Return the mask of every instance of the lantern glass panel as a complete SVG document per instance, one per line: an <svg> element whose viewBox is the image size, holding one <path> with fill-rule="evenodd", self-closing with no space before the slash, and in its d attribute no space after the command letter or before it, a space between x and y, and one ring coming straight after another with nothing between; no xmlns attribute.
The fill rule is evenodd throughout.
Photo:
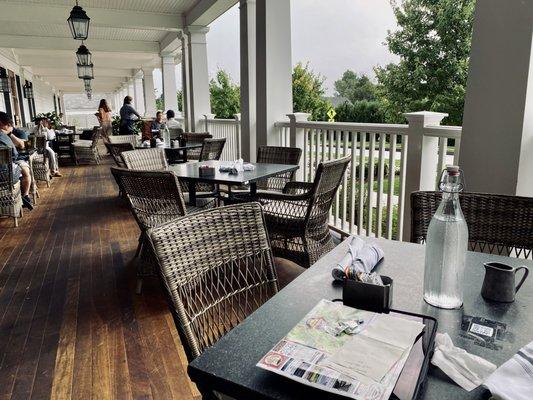
<svg viewBox="0 0 533 400"><path fill-rule="evenodd" d="M11 90L9 79L7 76L0 76L0 92L9 93Z"/></svg>
<svg viewBox="0 0 533 400"><path fill-rule="evenodd" d="M78 77L81 79L92 79L94 78L93 69L93 64L87 65L85 65L77 64Z"/></svg>
<svg viewBox="0 0 533 400"><path fill-rule="evenodd" d="M76 53L76 55L78 60L78 64L83 65L90 65L91 63L91 54L87 47L83 45L81 45L78 49Z"/></svg>

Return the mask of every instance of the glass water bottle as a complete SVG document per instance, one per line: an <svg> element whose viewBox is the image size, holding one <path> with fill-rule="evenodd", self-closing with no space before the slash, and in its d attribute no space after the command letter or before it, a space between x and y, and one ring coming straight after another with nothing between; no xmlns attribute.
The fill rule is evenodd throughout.
<svg viewBox="0 0 533 400"><path fill-rule="evenodd" d="M428 227L426 243L424 282L424 300L432 306L448 309L460 308L463 302L463 279L468 241L468 229L459 202L459 192L463 191L464 183L462 172L457 166L448 166L442 173L439 187L442 192L442 200Z"/></svg>

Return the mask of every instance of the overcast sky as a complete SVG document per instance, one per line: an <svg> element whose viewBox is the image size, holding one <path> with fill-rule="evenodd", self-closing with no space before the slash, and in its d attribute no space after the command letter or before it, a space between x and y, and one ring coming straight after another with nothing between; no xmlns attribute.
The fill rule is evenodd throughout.
<svg viewBox="0 0 533 400"><path fill-rule="evenodd" d="M348 69L373 76L373 67L396 61L383 43L388 30L394 30L396 26L389 0L292 0L292 60L295 65L298 61L309 62L310 68L326 77L325 85L329 96L334 92L333 83ZM219 68L225 69L235 81L239 82L239 10L237 5L211 24L207 38L209 71L212 77ZM161 93L161 74L158 70L155 75L156 89ZM178 66L178 85L181 85L180 69Z"/></svg>

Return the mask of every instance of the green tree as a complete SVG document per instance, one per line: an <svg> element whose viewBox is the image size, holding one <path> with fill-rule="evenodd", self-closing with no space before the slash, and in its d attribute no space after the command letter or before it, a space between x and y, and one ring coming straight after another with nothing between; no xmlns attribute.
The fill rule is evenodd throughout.
<svg viewBox="0 0 533 400"><path fill-rule="evenodd" d="M309 64L298 63L293 69L292 80L293 102L293 112L304 112L311 113L310 120L327 120L327 111L332 107L330 102L323 98L325 90L323 86L325 78L320 75L315 73L309 68Z"/></svg>
<svg viewBox="0 0 533 400"><path fill-rule="evenodd" d="M352 70L348 70L343 73L341 78L334 83L334 87L336 91L336 95L347 98L350 102L355 103L362 100L371 101L376 100L376 88L374 83L364 74L359 75Z"/></svg>
<svg viewBox="0 0 533 400"><path fill-rule="evenodd" d="M335 109L336 113L335 120L339 122L353 122L376 123L383 123L385 117L382 105L379 101L375 101L359 100L352 104L348 102L338 105Z"/></svg>
<svg viewBox="0 0 533 400"><path fill-rule="evenodd" d="M157 98L156 99L156 109L162 111L166 111L163 94L162 94ZM176 94L177 96L178 110L174 110L174 111L183 110L183 94L182 90L178 90Z"/></svg>
<svg viewBox="0 0 533 400"><path fill-rule="evenodd" d="M400 62L375 69L379 84L379 95L385 108L387 120L391 122L403 121L402 112L426 110L446 112L450 115L446 122L450 124L462 124L465 91L472 31L473 15L475 0L405 0L397 4L392 0L393 9L399 28L396 32L389 32L386 40L389 50L400 57Z"/></svg>
<svg viewBox="0 0 533 400"><path fill-rule="evenodd" d="M221 118L230 119L235 117L233 115L240 112L240 87L233 82L229 74L221 69L217 71L216 78L211 79L209 87L210 91L211 112L216 115L217 118Z"/></svg>

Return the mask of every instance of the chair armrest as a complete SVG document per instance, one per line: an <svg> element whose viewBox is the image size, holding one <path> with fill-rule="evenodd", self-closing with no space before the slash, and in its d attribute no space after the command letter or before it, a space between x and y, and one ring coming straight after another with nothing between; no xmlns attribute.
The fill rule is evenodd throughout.
<svg viewBox="0 0 533 400"><path fill-rule="evenodd" d="M256 196L257 200L261 202L261 200L272 201L284 201L288 202L295 201L305 201L309 200L311 196L308 192L301 194L281 193L277 192L261 191L257 191Z"/></svg>
<svg viewBox="0 0 533 400"><path fill-rule="evenodd" d="M290 181L288 182L287 182L282 191L283 193L288 194L302 194L310 191L312 188L314 184L311 182L304 182Z"/></svg>

